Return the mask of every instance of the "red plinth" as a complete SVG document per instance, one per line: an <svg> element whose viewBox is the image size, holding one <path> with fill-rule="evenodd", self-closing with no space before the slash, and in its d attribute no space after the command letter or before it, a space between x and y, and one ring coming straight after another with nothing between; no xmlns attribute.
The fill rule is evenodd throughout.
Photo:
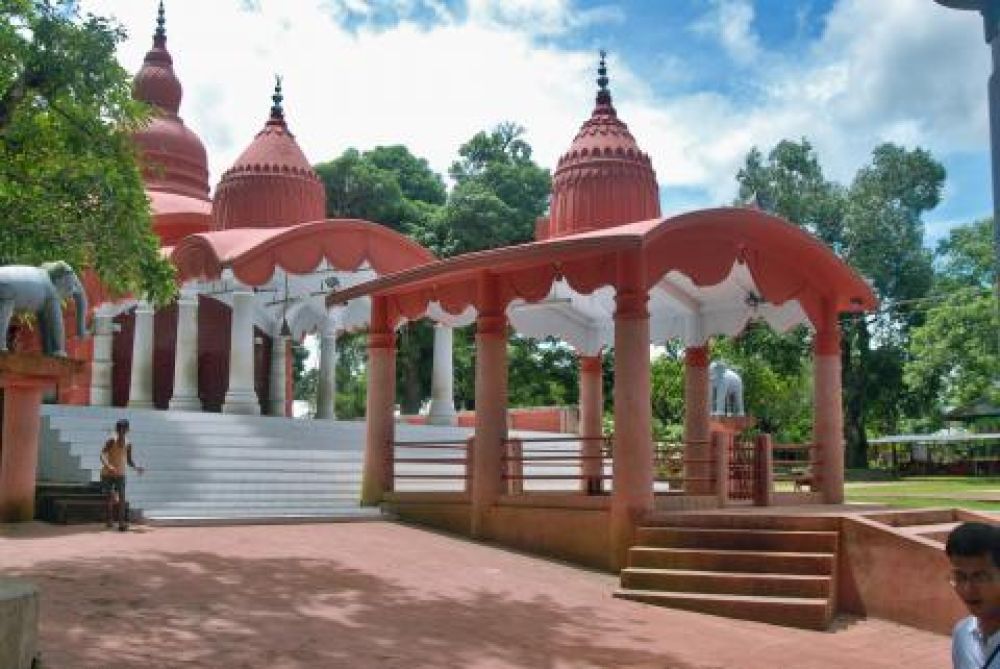
<svg viewBox="0 0 1000 669"><path fill-rule="evenodd" d="M756 425L756 419L751 416L723 416L711 416L709 420L711 431L717 431L730 433L736 435Z"/></svg>
<svg viewBox="0 0 1000 669"><path fill-rule="evenodd" d="M38 439L41 397L45 388L68 382L74 374L82 373L84 366L82 361L51 357L38 354L6 353L0 355L0 386L4 392L2 434L0 445L0 522L16 522L32 520L34 513L35 482L38 456Z"/></svg>

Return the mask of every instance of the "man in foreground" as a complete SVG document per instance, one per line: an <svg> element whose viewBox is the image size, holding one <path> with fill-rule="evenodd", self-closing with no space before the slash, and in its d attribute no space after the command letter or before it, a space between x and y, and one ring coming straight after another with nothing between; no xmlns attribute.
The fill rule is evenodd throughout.
<svg viewBox="0 0 1000 669"><path fill-rule="evenodd" d="M135 465L132 454L132 444L126 439L129 429L129 422L125 418L116 422L115 436L108 440L102 450L100 459L102 464L101 479L106 497L106 520L108 528L113 526L113 518L117 517L119 530L125 532L128 528L127 505L124 493L125 487L125 468L126 464L142 475L145 468Z"/></svg>
<svg viewBox="0 0 1000 669"><path fill-rule="evenodd" d="M1000 570L1000 528L981 522L966 522L956 527L947 538L946 551L952 566L950 581L971 614L960 621L953 630L952 653L954 669L1000 669Z"/></svg>

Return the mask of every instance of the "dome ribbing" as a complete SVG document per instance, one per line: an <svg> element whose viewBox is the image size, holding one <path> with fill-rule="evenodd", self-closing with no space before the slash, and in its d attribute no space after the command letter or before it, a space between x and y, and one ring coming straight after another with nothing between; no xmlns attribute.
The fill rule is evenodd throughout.
<svg viewBox="0 0 1000 669"><path fill-rule="evenodd" d="M213 214L217 229L260 227L282 227L324 219L326 206L325 190L318 176L312 168L286 124L283 111L280 79L277 81L270 116L264 127L223 176L216 190Z"/></svg>
<svg viewBox="0 0 1000 669"><path fill-rule="evenodd" d="M592 116L581 126L568 151L560 158L554 175L548 235L554 237L660 217L659 189L649 156L641 151L626 125L618 118L607 86L608 81L604 54L602 50L597 82L599 87Z"/></svg>

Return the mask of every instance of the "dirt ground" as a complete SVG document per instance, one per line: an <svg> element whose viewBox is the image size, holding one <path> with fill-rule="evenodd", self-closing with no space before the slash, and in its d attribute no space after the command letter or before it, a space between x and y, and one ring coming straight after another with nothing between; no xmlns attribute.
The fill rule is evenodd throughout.
<svg viewBox="0 0 1000 669"><path fill-rule="evenodd" d="M44 669L304 669L390 667L566 669L603 667L624 669L783 668L807 669L820 667L937 669L950 666L948 638L876 620L839 620L829 633L812 632L670 610L611 598L616 577L390 522L185 528L136 527L123 534L95 526L0 525L0 572L34 581L42 592L40 635Z"/></svg>

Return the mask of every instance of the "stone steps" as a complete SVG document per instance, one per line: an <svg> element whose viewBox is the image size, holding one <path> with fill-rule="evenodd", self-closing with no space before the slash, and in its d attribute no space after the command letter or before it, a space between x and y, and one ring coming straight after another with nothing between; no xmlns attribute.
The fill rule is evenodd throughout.
<svg viewBox="0 0 1000 669"><path fill-rule="evenodd" d="M636 529L636 544L628 551L628 565L621 573L621 587L614 593L618 597L648 603L710 614L810 629L827 629L833 613L838 537L835 518L818 516L762 514L678 513L654 515L651 523Z"/></svg>
<svg viewBox="0 0 1000 669"><path fill-rule="evenodd" d="M619 589L613 594L617 597L652 604L720 616L816 630L825 630L829 625L828 603L826 599L814 598L762 597L726 594L722 595L705 593L677 592Z"/></svg>
<svg viewBox="0 0 1000 669"><path fill-rule="evenodd" d="M136 513L149 520L175 523L250 522L256 519L267 522L377 517L377 512L359 507L365 425L361 422L317 421L180 412L46 405L42 409L42 423L39 471L41 482L93 482L99 479L101 449L117 419L129 418L136 462L147 469L142 477L130 471L125 493ZM86 500L65 497L58 509L85 514Z"/></svg>

